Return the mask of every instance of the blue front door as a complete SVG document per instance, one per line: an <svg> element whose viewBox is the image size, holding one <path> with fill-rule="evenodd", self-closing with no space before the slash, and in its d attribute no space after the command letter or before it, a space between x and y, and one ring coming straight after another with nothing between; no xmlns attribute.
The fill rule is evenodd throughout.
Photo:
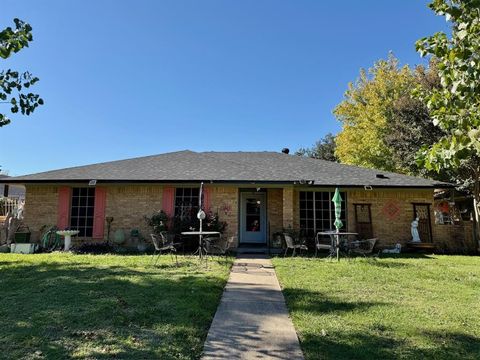
<svg viewBox="0 0 480 360"><path fill-rule="evenodd" d="M242 192L240 196L241 203L240 214L240 243L265 244L267 231L266 230L266 198L265 193L246 192Z"/></svg>

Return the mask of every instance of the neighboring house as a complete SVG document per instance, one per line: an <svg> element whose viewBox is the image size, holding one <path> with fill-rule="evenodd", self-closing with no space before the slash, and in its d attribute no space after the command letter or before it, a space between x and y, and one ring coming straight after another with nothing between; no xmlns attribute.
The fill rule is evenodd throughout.
<svg viewBox="0 0 480 360"><path fill-rule="evenodd" d="M1 182L10 178L10 177L6 175L0 174L0 198L3 197L8 197L24 199L25 197L25 187L22 185L16 184L6 185Z"/></svg>
<svg viewBox="0 0 480 360"><path fill-rule="evenodd" d="M334 213L331 198L336 187L340 188L344 203L342 219L348 230L359 232L361 237L378 237L380 247L392 246L398 242L404 244L411 239L410 230L411 222L417 215L420 219L419 231L422 241L435 243L442 248L454 247L457 235L445 230L445 226L435 226L433 214L434 189L451 187L447 184L425 179L281 153L269 152L203 152L182 151L158 155L71 168L3 179L5 183L26 185L26 204L25 221L37 239L41 226L55 224L61 228L71 227L80 230L79 240L104 239L106 235L105 217L113 217L112 233L119 228L130 230L136 228L146 235L150 232L143 218L162 208L170 216L194 216L197 209L200 182L205 182L204 203L206 208L219 214L220 221L227 221L227 235L238 235L238 246L256 244L272 246L273 235L285 229L300 230L312 239L316 232L333 228Z"/></svg>

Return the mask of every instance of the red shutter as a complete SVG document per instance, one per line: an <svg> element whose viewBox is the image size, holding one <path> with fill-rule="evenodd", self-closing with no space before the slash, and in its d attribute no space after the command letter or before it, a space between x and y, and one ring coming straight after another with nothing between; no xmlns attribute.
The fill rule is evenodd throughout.
<svg viewBox="0 0 480 360"><path fill-rule="evenodd" d="M174 204L175 188L173 187L164 187L163 191L162 206L163 211L167 214L168 217L172 218L174 215Z"/></svg>
<svg viewBox="0 0 480 360"><path fill-rule="evenodd" d="M71 188L67 187L60 187L58 190L58 204L57 223L57 227L62 230L66 229L69 225L70 215L71 190Z"/></svg>
<svg viewBox="0 0 480 360"><path fill-rule="evenodd" d="M207 213L211 210L210 207L210 199L211 189L208 187L204 187L203 190L203 210Z"/></svg>
<svg viewBox="0 0 480 360"><path fill-rule="evenodd" d="M96 187L95 192L94 220L93 225L93 229L92 238L97 239L103 239L104 237L105 212L106 206L106 189L101 187Z"/></svg>

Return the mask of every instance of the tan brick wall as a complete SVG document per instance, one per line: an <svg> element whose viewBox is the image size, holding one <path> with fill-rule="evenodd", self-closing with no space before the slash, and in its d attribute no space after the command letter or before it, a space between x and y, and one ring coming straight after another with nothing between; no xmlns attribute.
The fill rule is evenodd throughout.
<svg viewBox="0 0 480 360"><path fill-rule="evenodd" d="M391 246L398 242L403 244L411 239L410 226L413 216L413 203L431 203L431 212L433 238L438 247L450 251L462 251L475 245L471 235L471 224L467 222L461 225L435 225L433 213L433 190L406 190L400 189L367 191L362 189L347 189L348 227L349 231L355 231L354 203L371 203L374 236L379 238L379 246ZM112 185L107 187L106 215L114 218L111 231L111 237L116 229L123 228L128 236L131 229L138 228L145 237L151 232L142 217L162 208L163 185ZM40 228L45 225L55 225L57 221L58 193L58 186L46 185L27 185L26 190L26 201L25 222L32 232L32 239L38 240L40 236ZM283 189L275 188L267 188L267 213L271 234L288 227L299 228L299 191L291 186ZM226 221L228 225L226 236L237 235L238 230L239 192L238 186L225 186L207 185L211 190L210 200L211 210L218 212L221 221ZM387 206L399 207L398 214L391 220L384 214ZM105 225L105 237L107 230Z"/></svg>
<svg viewBox="0 0 480 360"><path fill-rule="evenodd" d="M228 224L225 233L226 236L237 236L238 230L238 199L239 195L238 191L238 187L232 186L224 186L206 185L210 190L210 210L214 212L218 213L220 221L224 221Z"/></svg>
<svg viewBox="0 0 480 360"><path fill-rule="evenodd" d="M459 253L473 253L476 251L477 245L473 235L473 221L462 221L461 223L453 225L449 224L437 224L433 225L434 240L437 245L438 250L441 251Z"/></svg>
<svg viewBox="0 0 480 360"><path fill-rule="evenodd" d="M348 227L350 231L356 231L354 204L368 203L371 204L371 211L373 231L373 235L378 238L378 243L379 247L387 247L399 243L404 244L411 240L411 223L413 219L413 207L412 203L426 203L430 204L431 218L433 222L433 190L413 189L409 190L399 189L388 189L384 190L378 189L370 190L356 189L347 191L347 195L348 209L347 213L348 221ZM386 214L388 208L398 208L396 215L389 218Z"/></svg>
<svg viewBox="0 0 480 360"><path fill-rule="evenodd" d="M24 221L28 226L32 233L31 237L33 241L39 241L41 236L40 229L45 225L52 226L57 224L58 198L58 186L42 185L26 185L26 191L25 206Z"/></svg>
<svg viewBox="0 0 480 360"><path fill-rule="evenodd" d="M298 202L295 195L297 191L294 191L293 187L285 187L283 190L283 228L286 229L291 228L295 228L295 221L294 219L295 213L294 209L298 207L297 204Z"/></svg>
<svg viewBox="0 0 480 360"><path fill-rule="evenodd" d="M270 236L277 232L281 232L283 228L283 189L277 189L271 188L267 190L267 214L269 225L270 232Z"/></svg>
<svg viewBox="0 0 480 360"><path fill-rule="evenodd" d="M123 229L128 240L131 229L139 229L142 235L148 239L151 229L145 222L144 216L151 216L154 212L162 209L163 186L159 185L113 185L107 186L106 207L105 216L115 218L113 219L110 236L113 240L113 235L117 229ZM106 239L107 233L107 226L105 224L104 235Z"/></svg>

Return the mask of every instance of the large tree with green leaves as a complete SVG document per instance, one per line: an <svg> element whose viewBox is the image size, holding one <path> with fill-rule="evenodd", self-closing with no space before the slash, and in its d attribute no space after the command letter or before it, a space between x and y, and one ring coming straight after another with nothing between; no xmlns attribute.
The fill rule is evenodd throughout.
<svg viewBox="0 0 480 360"><path fill-rule="evenodd" d="M43 99L37 94L29 92L28 89L36 83L39 79L28 72L20 72L9 69L0 71L0 127L7 125L12 121L3 109L3 105L12 113L20 113L24 115L30 115L39 105L43 105ZM32 27L27 23L18 19L14 19L15 28L8 27L0 32L0 57L5 59L18 52L25 47L28 47L29 43L33 40L32 33Z"/></svg>
<svg viewBox="0 0 480 360"><path fill-rule="evenodd" d="M436 59L441 86L433 89L418 89L417 95L426 105L435 125L439 127L445 134L440 140L431 146L424 146L419 155L419 163L429 169L440 171L444 169L461 169L467 175L464 182L469 183L474 196L477 227L480 219L480 67L480 0L434 0L428 6L438 15L445 16L452 25L451 37L441 32L417 41L416 46L422 56L429 56Z"/></svg>
<svg viewBox="0 0 480 360"><path fill-rule="evenodd" d="M342 129L336 139L336 155L342 163L404 173L416 173L415 164L413 156L420 146L415 144L421 141L425 136L415 139L411 137L417 134L409 131L409 123L416 121L417 117L425 117L425 107L419 101L411 102L411 93L419 83L419 76L422 72L421 67L414 70L407 66L399 67L399 62L391 53L387 60L379 60L367 71L362 69L358 81L350 84L342 102L334 110L334 115L342 124ZM405 141L399 146L394 146L396 134L401 129ZM429 124L426 120L417 125L421 127ZM404 155L410 153L407 160Z"/></svg>
<svg viewBox="0 0 480 360"><path fill-rule="evenodd" d="M407 92L394 101L387 120L387 127L383 140L391 152L392 159L396 165L397 169L411 175L417 175L437 178L440 180L452 180L453 173L442 172L442 174L436 174L435 172L426 170L424 166L419 166L416 161L416 157L417 153L422 146L428 145L432 145L444 135L444 131L434 125L430 116L428 109L422 101L411 96L411 93ZM413 69L412 74L414 78L414 85L427 90L440 86L440 82L437 71L436 64L433 60L428 67L418 66Z"/></svg>
<svg viewBox="0 0 480 360"><path fill-rule="evenodd" d="M335 137L332 133L328 133L320 140L315 143L314 146L306 148L301 148L297 150L295 154L301 156L305 156L317 159L320 159L330 161L338 162L338 158L335 154L336 145L335 141Z"/></svg>

